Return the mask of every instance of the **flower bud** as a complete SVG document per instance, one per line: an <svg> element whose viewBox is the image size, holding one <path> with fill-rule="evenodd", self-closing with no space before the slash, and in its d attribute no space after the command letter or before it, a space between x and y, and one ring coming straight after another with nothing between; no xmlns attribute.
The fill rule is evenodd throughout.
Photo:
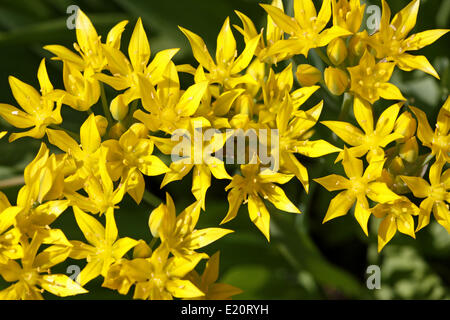
<svg viewBox="0 0 450 320"><path fill-rule="evenodd" d="M100 115L96 115L98 116L95 116L95 120L97 128L101 137L102 137L105 135L107 127L108 127L108 122L106 118Z"/></svg>
<svg viewBox="0 0 450 320"><path fill-rule="evenodd" d="M144 124L140 123L136 123L132 125L131 125L129 129L130 130L139 138L147 138L148 134L148 130L149 131Z"/></svg>
<svg viewBox="0 0 450 320"><path fill-rule="evenodd" d="M133 252L133 257L134 259L139 258L144 258L142 259L148 258L151 256L152 252L151 248L149 247L145 241L141 240L140 240L138 244L134 247Z"/></svg>
<svg viewBox="0 0 450 320"><path fill-rule="evenodd" d="M319 69L318 69L313 66L306 64L300 64L302 65L298 65L296 72L296 76L301 86L305 87L312 86L321 81L322 77L322 75Z"/></svg>
<svg viewBox="0 0 450 320"><path fill-rule="evenodd" d="M365 51L367 46L364 40L360 37L356 35L350 39L349 46L349 51L351 55L358 58L363 56L361 55L363 55Z"/></svg>
<svg viewBox="0 0 450 320"><path fill-rule="evenodd" d="M326 68L324 74L325 82L328 88L332 94L337 95L342 95L346 90L349 84L349 78L346 72L340 69L335 68L331 67L327 67L329 68Z"/></svg>
<svg viewBox="0 0 450 320"><path fill-rule="evenodd" d="M116 124L112 126L109 132L109 134L110 138L115 139L119 139L126 130L126 128L119 122L116 123Z"/></svg>
<svg viewBox="0 0 450 320"><path fill-rule="evenodd" d="M407 140L413 136L415 134L417 121L416 123L416 121L412 116L410 112L403 112L398 118L395 123L394 132L398 133L404 136L403 141Z"/></svg>
<svg viewBox="0 0 450 320"><path fill-rule="evenodd" d="M414 135L413 137L408 140L403 144L400 147L399 152L399 156L404 160L410 163L414 162L417 159L418 155L418 144L416 139Z"/></svg>
<svg viewBox="0 0 450 320"><path fill-rule="evenodd" d="M331 62L335 65L339 65L343 62L344 62L347 57L348 53L346 45L344 41L340 38L336 38L330 42L327 48L327 54Z"/></svg>
<svg viewBox="0 0 450 320"><path fill-rule="evenodd" d="M120 94L113 99L110 104L110 109L112 116L115 120L120 121L124 119L128 113L129 109L128 105L124 102L123 95Z"/></svg>
<svg viewBox="0 0 450 320"><path fill-rule="evenodd" d="M158 238L159 236L159 229L161 225L161 223L165 217L165 214L167 209L165 205L161 204L155 209L151 212L148 223L151 233L154 238Z"/></svg>

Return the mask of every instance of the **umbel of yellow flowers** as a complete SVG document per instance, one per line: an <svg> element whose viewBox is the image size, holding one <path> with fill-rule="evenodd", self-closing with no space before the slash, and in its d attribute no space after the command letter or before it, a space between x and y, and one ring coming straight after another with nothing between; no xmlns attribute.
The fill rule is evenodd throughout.
<svg viewBox="0 0 450 320"><path fill-rule="evenodd" d="M44 291L61 297L87 293L83 287L94 279L101 277L105 287L126 295L132 290L135 299L228 299L242 291L238 288L218 282L219 252L210 256L203 251L204 247L230 234L232 230L212 226L197 230L196 225L202 214L207 214L207 195L214 178L228 180L228 211L224 210L222 225L233 220L246 205L251 222L270 241L270 215L277 214L267 203L282 211L300 214L299 204L288 197L281 186L294 179L308 193L310 184L308 171L297 155L316 159L334 153L345 170L345 176L334 174L313 179L331 192L339 191L330 202L324 222L353 212L364 234L369 235L368 222L372 216L382 220L377 232L379 252L399 232L415 238L415 233L429 224L432 217L450 233L450 168L450 98L441 106L434 131L425 112L408 104L407 98L390 79L395 68L405 71L420 70L440 78L426 57L409 54L436 41L450 30L428 30L409 35L417 20L419 0L413 0L392 18L388 3L383 0L380 28L370 36L362 24L364 9L359 0L323 0L319 11L311 0L294 0L294 18L286 14L281 0L275 0L269 5L261 5L267 13L267 25L260 31L244 13L236 12L242 24L233 26L242 36L245 45L240 53L228 16L219 32L213 57L200 36L180 26L191 46L196 65L176 65L172 60L179 48L152 53L142 21L138 18L126 52L120 51L121 37L128 21L118 22L102 40L87 16L80 10L77 15L75 52L58 44L45 46L63 66L63 88L54 88L47 72L44 58L38 69L39 91L11 75L8 82L19 107L0 103L0 116L18 130L0 131L0 140L8 135L10 143L21 138L45 139L60 151L52 153L45 143L24 171L24 183L13 206L0 191L0 275L10 285L0 292L0 299L42 299ZM278 153L279 171L273 171L258 159L253 163L240 164L231 176L230 166L214 155L239 132L249 130L279 130L279 148L273 148L274 141L258 135L258 144ZM213 151L207 160L189 163L196 155L180 155L184 161L171 161L160 154L171 155L175 144L171 137L179 128L191 133L213 128L222 139L213 139L201 147ZM165 205L153 199L146 189L145 177L164 175L161 187L185 178L191 170L193 202L178 214L174 199L167 193ZM155 206L151 213L141 213L148 222L147 236L142 239L128 238L116 221L122 200L129 195L139 205L143 199ZM328 106L321 101L312 105L308 100L313 94L317 97L321 87L343 101L343 111L339 119L319 121L322 112ZM53 223L61 214L74 216L85 239L67 239L64 227L60 230ZM84 267L75 281L62 274L52 274L52 268L70 258L83 261ZM66 130L61 108L70 108L87 116L76 132ZM325 65L324 72L309 64L296 65L293 56L307 55L315 50ZM318 121L342 139L341 147L333 146L325 137L314 138ZM395 100L378 116L374 113L373 105L382 99ZM180 86L179 72L191 74L194 83L185 89ZM238 156L250 157L249 147L245 145ZM197 273L202 260L207 260L203 275ZM106 97L105 85L115 92L114 97ZM102 105L102 114L94 114L93 105ZM419 155L419 142L427 152Z"/></svg>

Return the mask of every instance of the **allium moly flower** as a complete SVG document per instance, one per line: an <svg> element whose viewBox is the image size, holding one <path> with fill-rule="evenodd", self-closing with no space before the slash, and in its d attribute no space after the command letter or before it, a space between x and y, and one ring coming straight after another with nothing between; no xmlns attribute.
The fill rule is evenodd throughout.
<svg viewBox="0 0 450 320"><path fill-rule="evenodd" d="M280 40L273 45L269 50L268 55L282 52L292 54L302 54L307 57L310 49L325 46L334 39L350 35L352 33L341 27L335 25L328 29L325 28L331 17L331 0L324 0L318 14L312 0L294 0L294 18L287 15L279 8L272 5L261 5L271 17L276 25L286 33L290 35L290 39Z"/></svg>
<svg viewBox="0 0 450 320"><path fill-rule="evenodd" d="M57 250L52 250L51 246L38 254L38 250L43 242L37 232L30 242L26 241L23 242L24 254L21 260L21 264L13 260L9 260L6 264L0 264L0 275L4 278L6 282L15 282L12 285L0 292L0 299L5 300L42 300L42 292L47 291L58 296L63 297L86 293L88 292L66 275L62 274L50 274L50 268L64 261L68 255L68 251L64 254Z"/></svg>
<svg viewBox="0 0 450 320"><path fill-rule="evenodd" d="M373 104L376 101L380 99L380 97L389 100L406 100L398 88L394 85L388 82L395 68L395 63L385 62L380 62L376 63L375 58L366 50L359 63L357 66L347 68L350 74L351 82L350 91Z"/></svg>
<svg viewBox="0 0 450 320"><path fill-rule="evenodd" d="M361 4L360 0L332 0L333 20L333 25L338 26L347 30L353 33L359 32L364 15L366 4Z"/></svg>
<svg viewBox="0 0 450 320"><path fill-rule="evenodd" d="M208 51L206 46L202 38L196 34L186 29L179 27L181 31L185 34L189 41L195 58L203 68L210 72L206 75L210 83L218 83L230 88L235 86L240 83L244 83L250 80L248 75L241 76L240 72L244 70L250 63L260 40L260 34L257 35L247 42L243 51L238 57L236 49L236 41L230 28L229 18L226 18L217 38L217 42L215 62Z"/></svg>
<svg viewBox="0 0 450 320"><path fill-rule="evenodd" d="M4 193L0 192L0 265L5 264L10 260L18 259L22 257L23 253L22 247L20 246L19 242L21 235L21 233L19 229L13 227L15 222L15 218L21 208L11 206L9 201Z"/></svg>
<svg viewBox="0 0 450 320"><path fill-rule="evenodd" d="M418 215L420 210L417 206L410 202L408 198L402 196L401 198L391 202L382 204L377 204L372 210L373 215L379 218L383 218L378 230L378 252L380 252L383 248L394 236L397 230L400 232L408 235L415 239L414 224L413 216Z"/></svg>
<svg viewBox="0 0 450 320"><path fill-rule="evenodd" d="M382 0L382 15L381 17L379 31L368 38L367 42L375 49L377 58L395 62L400 69L407 71L418 69L430 74L439 79L438 74L425 56L417 56L411 55L405 52L418 50L433 43L448 32L448 29L427 30L407 37L409 32L412 30L416 23L420 0L413 0L390 20L391 12L386 0Z"/></svg>
<svg viewBox="0 0 450 320"><path fill-rule="evenodd" d="M450 169L448 169L442 173L442 170L445 164L445 161L436 161L431 167L429 173L429 183L425 180L419 177L401 176L401 178L407 185L415 197L420 198L426 198L421 202L418 226L416 232L429 224L431 211L432 211L437 222L440 224L450 233L450 214L448 202L450 204Z"/></svg>
<svg viewBox="0 0 450 320"><path fill-rule="evenodd" d="M403 136L397 132L393 132L394 127L400 108L403 103L398 103L391 106L384 111L380 116L374 128L373 110L369 103L356 97L354 100L354 114L357 121L363 131L349 123L341 121L325 121L321 122L352 147L347 151L356 157L360 157L366 154L368 162L384 160L384 152L383 148L395 140L403 138ZM343 153L335 160L338 161L342 159Z"/></svg>
<svg viewBox="0 0 450 320"><path fill-rule="evenodd" d="M32 137L38 139L44 138L46 128L50 125L57 125L62 123L61 111L62 101L56 103L47 96L53 91L53 87L49 79L45 64L45 59L43 59L39 67L37 75L40 85L40 93L31 86L12 76L9 77L10 86L14 97L23 110L17 108L7 104L0 104L0 116L4 118L10 124L18 128L33 128L27 131L18 133L11 133L8 140L11 142L23 137Z"/></svg>
<svg viewBox="0 0 450 320"><path fill-rule="evenodd" d="M177 216L174 202L168 193L166 193L166 205L162 204L153 210L149 218L149 227L153 236L160 238L163 246L166 246L173 255L191 260L195 256L200 256L204 258L205 254L195 252L194 250L199 249L234 231L221 228L213 228L195 229L196 225L198 221L201 209L201 202L197 201L186 208Z"/></svg>
<svg viewBox="0 0 450 320"><path fill-rule="evenodd" d="M410 107L416 116L418 121L417 136L424 146L429 147L438 160L442 159L450 163L450 96L449 96L440 110L438 115L434 133L428 122L427 117L425 112L415 107Z"/></svg>
<svg viewBox="0 0 450 320"><path fill-rule="evenodd" d="M190 281L185 279L186 275L193 270L202 258L202 256L197 256L192 259L186 259L178 257L169 257L169 250L164 246L160 246L152 253L151 257L147 259L141 258L130 260L123 259L117 263L111 266L103 284L104 287L117 290L122 294L127 294L131 286L135 284L133 299L156 300L171 300L174 298L194 298L203 296L205 294Z"/></svg>
<svg viewBox="0 0 450 320"><path fill-rule="evenodd" d="M363 173L363 161L351 155L346 147L344 151L342 164L348 179L344 177L334 174L314 180L329 191L343 190L335 197L331 201L324 219L324 223L330 220L347 214L356 201L355 212L355 217L366 235L368 235L367 224L371 214L367 198L379 203L384 203L401 198L390 190L384 182L376 181L381 177L384 161L372 161Z"/></svg>
<svg viewBox="0 0 450 320"><path fill-rule="evenodd" d="M218 251L211 256L207 263L202 275L200 275L194 270L189 273L186 278L199 288L205 295L200 297L192 298L198 300L231 300L232 296L239 294L243 292L242 290L231 285L224 283L217 283L219 272L220 252Z"/></svg>
<svg viewBox="0 0 450 320"><path fill-rule="evenodd" d="M259 163L251 164L241 165L241 169L242 175L234 175L231 182L225 189L229 191L228 196L229 208L226 217L222 220L221 224L228 222L235 218L242 203L248 203L248 210L250 219L266 237L269 242L270 238L270 214L265 205L263 199L270 201L274 206L280 210L295 213L300 213L300 211L287 197L282 189L275 184L284 184L293 178L293 174L285 174L262 168Z"/></svg>
<svg viewBox="0 0 450 320"><path fill-rule="evenodd" d="M95 218L76 207L73 207L76 220L78 225L89 244L79 241L71 241L72 247L70 253L70 257L74 259L86 259L88 263L78 275L77 280L81 285L84 285L101 274L105 277L111 264L120 259L131 249L137 245L137 241L128 237L118 239L118 230L116 224L113 210L109 209L106 214L106 225L105 227Z"/></svg>

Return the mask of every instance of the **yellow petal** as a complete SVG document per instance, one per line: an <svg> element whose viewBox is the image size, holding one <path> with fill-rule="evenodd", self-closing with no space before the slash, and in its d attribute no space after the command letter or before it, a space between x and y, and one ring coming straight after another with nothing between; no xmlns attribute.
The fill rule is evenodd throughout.
<svg viewBox="0 0 450 320"><path fill-rule="evenodd" d="M340 121L321 121L322 124L326 126L347 143L353 146L357 146L362 144L364 135L361 130L346 122Z"/></svg>
<svg viewBox="0 0 450 320"><path fill-rule="evenodd" d="M207 165L196 165L193 171L192 192L196 199L201 201L203 210L205 203L206 193L211 184L211 173Z"/></svg>
<svg viewBox="0 0 450 320"><path fill-rule="evenodd" d="M109 247L110 246L114 243L118 236L118 231L115 220L114 214L114 210L113 208L109 208L106 213L106 220L105 237L106 243Z"/></svg>
<svg viewBox="0 0 450 320"><path fill-rule="evenodd" d="M420 0L412 0L411 2L394 16L391 23L396 29L396 35L399 39L403 38L412 30L416 23L417 15L419 8Z"/></svg>
<svg viewBox="0 0 450 320"><path fill-rule="evenodd" d="M408 214L403 214L399 216L398 216L396 220L397 228L399 232L406 234L412 237L413 238L415 238L414 225L414 220L412 216Z"/></svg>
<svg viewBox="0 0 450 320"><path fill-rule="evenodd" d="M114 244L112 248L112 252L114 259L119 259L123 257L126 253L138 244L138 241L135 240L128 237L124 237L117 240Z"/></svg>
<svg viewBox="0 0 450 320"><path fill-rule="evenodd" d="M378 252L382 252L381 251L386 244L392 239L395 234L397 230L396 222L394 217L390 215L388 215L381 223L378 230Z"/></svg>
<svg viewBox="0 0 450 320"><path fill-rule="evenodd" d="M286 195L282 188L279 187L273 184L269 184L265 189L264 187L263 194L264 198L271 202L274 206L280 210L282 210L288 212L296 213L300 213L300 211L289 199Z"/></svg>
<svg viewBox="0 0 450 320"><path fill-rule="evenodd" d="M95 117L92 113L81 127L80 131L80 135L81 143L83 147L83 150L91 154L95 153L99 149L101 142L101 138L96 124Z"/></svg>
<svg viewBox="0 0 450 320"><path fill-rule="evenodd" d="M151 52L150 47L146 33L143 26L141 18L139 18L136 24L129 43L128 51L129 57L135 71L142 71L146 67L150 57Z"/></svg>
<svg viewBox="0 0 450 320"><path fill-rule="evenodd" d="M245 69L250 63L253 57L258 44L260 39L260 35L259 35L247 42L245 47L243 51L239 57L237 58L233 64L231 71L232 74L238 73Z"/></svg>
<svg viewBox="0 0 450 320"><path fill-rule="evenodd" d="M79 274L76 280L83 286L92 280L98 277L101 273L103 264L103 260L98 258L94 258L89 262L86 265L83 269Z"/></svg>
<svg viewBox="0 0 450 320"><path fill-rule="evenodd" d="M349 153L348 149L344 148L343 157L343 161L342 163L347 177L352 178L357 178L362 177L363 173L363 164L362 160L356 158L352 155Z"/></svg>
<svg viewBox="0 0 450 320"><path fill-rule="evenodd" d="M439 201L435 203L434 210L434 215L438 223L442 225L447 231L450 235L450 212L448 208L448 205L446 204L442 201Z"/></svg>
<svg viewBox="0 0 450 320"><path fill-rule="evenodd" d="M400 176L401 179L406 183L408 187L413 193L415 197L420 198L426 198L428 195L430 188L428 182L421 178L417 177Z"/></svg>
<svg viewBox="0 0 450 320"><path fill-rule="evenodd" d="M208 86L208 82L207 81L195 84L191 86L184 92L179 101L176 107L176 110L179 115L185 116L189 116L193 115L196 111L202 98L206 91Z"/></svg>
<svg viewBox="0 0 450 320"><path fill-rule="evenodd" d="M373 111L371 105L367 102L355 96L353 108L355 117L358 123L367 135L368 134L372 133L374 128L373 117Z"/></svg>
<svg viewBox="0 0 450 320"><path fill-rule="evenodd" d="M388 100L401 100L405 101L407 100L402 94L398 87L390 83L382 83L378 89L378 92L381 97Z"/></svg>
<svg viewBox="0 0 450 320"><path fill-rule="evenodd" d="M368 235L368 222L371 213L369 209L369 205L366 197L364 196L360 196L362 197L358 197L355 207L355 217L358 222L366 235L367 237Z"/></svg>
<svg viewBox="0 0 450 320"><path fill-rule="evenodd" d="M80 10L77 11L76 30L76 34L78 43L80 47L84 53L90 53L90 55L96 54L98 50L99 38L97 33L89 18L87 17L85 13Z"/></svg>
<svg viewBox="0 0 450 320"><path fill-rule="evenodd" d="M21 107L28 113L34 115L37 111L40 104L41 97L39 93L36 89L31 86L12 76L7 77L14 97Z"/></svg>
<svg viewBox="0 0 450 320"><path fill-rule="evenodd" d="M384 203L400 199L400 196L399 196L389 189L387 185L383 182L372 182L371 184L370 182L366 191L367 197L368 197L372 200L379 203Z"/></svg>
<svg viewBox="0 0 450 320"><path fill-rule="evenodd" d="M410 108L414 113L418 120L417 136L423 144L430 146L434 137L434 133L429 124L428 121L426 114L421 110L417 108L410 106Z"/></svg>
<svg viewBox="0 0 450 320"><path fill-rule="evenodd" d="M215 67L215 65L202 38L190 31L181 27L179 27L181 31L185 34L189 41L195 58L203 67L210 71Z"/></svg>
<svg viewBox="0 0 450 320"><path fill-rule="evenodd" d="M312 179L316 182L320 184L329 191L335 191L339 190L348 189L350 186L349 180L339 175L333 174L320 178Z"/></svg>
<svg viewBox="0 0 450 320"><path fill-rule="evenodd" d="M80 70L81 70L85 67L85 63L81 57L76 54L65 47L60 45L47 45L43 47L45 50L49 51L57 56L57 58L53 58L53 59L66 61L72 63Z"/></svg>
<svg viewBox="0 0 450 320"><path fill-rule="evenodd" d="M121 36L125 29L125 26L129 23L127 22L129 21L125 20L116 24L108 33L106 40L106 44L117 49L120 49Z"/></svg>
<svg viewBox="0 0 450 320"><path fill-rule="evenodd" d="M425 56L414 56L409 54L403 53L402 55L395 57L395 61L396 61L399 68L406 71L409 71L417 69L427 73L439 79L440 79L438 74L434 68Z"/></svg>
<svg viewBox="0 0 450 320"><path fill-rule="evenodd" d="M263 202L260 198L256 196L250 195L248 198L248 210L251 221L253 222L264 235L269 242L270 240L270 215L266 207Z"/></svg>
<svg viewBox="0 0 450 320"><path fill-rule="evenodd" d="M408 50L418 50L433 43L448 32L450 31L449 29L436 29L434 30L429 30L414 34L405 40L409 45Z"/></svg>
<svg viewBox="0 0 450 320"><path fill-rule="evenodd" d="M384 111L383 112L378 119L375 131L377 135L378 136L383 137L391 133L394 128L395 122L397 118L398 114L403 103L398 103L391 106Z"/></svg>
<svg viewBox="0 0 450 320"><path fill-rule="evenodd" d="M219 33L217 38L216 55L216 61L218 65L225 65L233 59L236 49L236 42L232 32L230 26L229 18L227 17Z"/></svg>
<svg viewBox="0 0 450 320"><path fill-rule="evenodd" d="M63 297L76 295L81 294L89 292L83 288L72 280L68 276L60 274L56 274L54 275L45 275L40 279L39 284L42 288L51 293L58 296Z"/></svg>
<svg viewBox="0 0 450 320"><path fill-rule="evenodd" d="M323 221L324 223L330 220L341 216L346 215L355 202L356 198L350 191L342 191L332 199L329 205L327 212Z"/></svg>
<svg viewBox="0 0 450 320"><path fill-rule="evenodd" d="M90 215L83 212L82 210L75 206L73 209L77 223L86 239L92 244L96 246L100 245L102 240L105 239L105 228L101 225L99 221Z"/></svg>
<svg viewBox="0 0 450 320"><path fill-rule="evenodd" d="M0 116L12 125L18 128L26 128L33 127L35 124L34 120L32 119L30 115L10 105L6 104L0 104Z"/></svg>
<svg viewBox="0 0 450 320"><path fill-rule="evenodd" d="M204 296L204 293L188 280L174 279L176 280L169 280L166 285L167 290L175 297L180 298L191 298Z"/></svg>
<svg viewBox="0 0 450 320"><path fill-rule="evenodd" d="M271 5L261 4L260 4L263 8L273 20L276 25L285 32L291 34L291 35L296 33L300 31L300 29L296 21L290 17L285 14L284 13L281 9Z"/></svg>
<svg viewBox="0 0 450 320"><path fill-rule="evenodd" d="M189 248L195 250L206 246L211 243L216 241L226 235L234 231L226 229L218 228L204 228L206 229L194 230L185 240L188 244Z"/></svg>
<svg viewBox="0 0 450 320"><path fill-rule="evenodd" d="M233 189L229 191L227 198L228 200L229 208L225 217L221 222L220 224L223 224L235 218L239 209L241 205L244 200L244 195L242 191L237 188L233 188Z"/></svg>
<svg viewBox="0 0 450 320"><path fill-rule="evenodd" d="M328 142L324 140L317 140L315 141L301 141L294 147L296 152L309 157L320 157L332 153L341 151L343 150L332 145Z"/></svg>

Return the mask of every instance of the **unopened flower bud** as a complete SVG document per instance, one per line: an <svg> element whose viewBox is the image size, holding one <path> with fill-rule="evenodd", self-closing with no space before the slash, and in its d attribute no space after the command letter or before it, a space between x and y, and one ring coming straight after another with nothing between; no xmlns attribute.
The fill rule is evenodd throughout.
<svg viewBox="0 0 450 320"><path fill-rule="evenodd" d="M343 62L344 62L347 57L348 53L346 45L344 41L340 38L336 38L330 42L327 48L327 54L331 62L335 65L339 65Z"/></svg>
<svg viewBox="0 0 450 320"><path fill-rule="evenodd" d="M408 162L413 162L417 159L418 155L419 147L416 139L414 135L413 137L408 140L403 144L400 147L399 154L402 159Z"/></svg>
<svg viewBox="0 0 450 320"><path fill-rule="evenodd" d="M108 127L108 122L106 118L100 115L96 115L95 118L96 125L100 135L101 136L103 137L105 135L107 127Z"/></svg>
<svg viewBox="0 0 450 320"><path fill-rule="evenodd" d="M296 76L301 86L305 87L312 86L321 81L322 77L320 70L308 64L300 64L302 65L298 65L296 72Z"/></svg>
<svg viewBox="0 0 450 320"><path fill-rule="evenodd" d="M126 130L126 128L119 122L116 123L116 124L112 126L109 132L109 134L110 138L115 139L119 139Z"/></svg>
<svg viewBox="0 0 450 320"><path fill-rule="evenodd" d="M410 112L405 112L400 115L396 121L394 129L394 132L398 133L404 136L403 140L407 140L413 136L415 134L417 121L416 123L416 121L412 116Z"/></svg>
<svg viewBox="0 0 450 320"><path fill-rule="evenodd" d="M346 90L349 84L349 78L346 72L340 69L335 68L331 67L327 67L329 68L326 68L324 74L325 82L328 88L332 94L337 95L342 95Z"/></svg>
<svg viewBox="0 0 450 320"><path fill-rule="evenodd" d="M149 130L148 130L144 124L140 123L136 123L132 125L131 125L129 129L130 130L139 138L147 138Z"/></svg>
<svg viewBox="0 0 450 320"><path fill-rule="evenodd" d="M139 258L148 258L151 256L152 252L151 248L149 247L145 241L142 240L134 247L133 252L133 257L134 259Z"/></svg>
<svg viewBox="0 0 450 320"><path fill-rule="evenodd" d="M358 58L363 56L361 55L363 55L365 51L367 46L364 40L360 37L355 35L350 39L349 46L349 51L351 55Z"/></svg>
<svg viewBox="0 0 450 320"><path fill-rule="evenodd" d="M118 95L111 101L110 105L110 109L112 116L115 120L120 121L124 119L128 113L129 109L128 104L126 104L123 98L123 95Z"/></svg>

